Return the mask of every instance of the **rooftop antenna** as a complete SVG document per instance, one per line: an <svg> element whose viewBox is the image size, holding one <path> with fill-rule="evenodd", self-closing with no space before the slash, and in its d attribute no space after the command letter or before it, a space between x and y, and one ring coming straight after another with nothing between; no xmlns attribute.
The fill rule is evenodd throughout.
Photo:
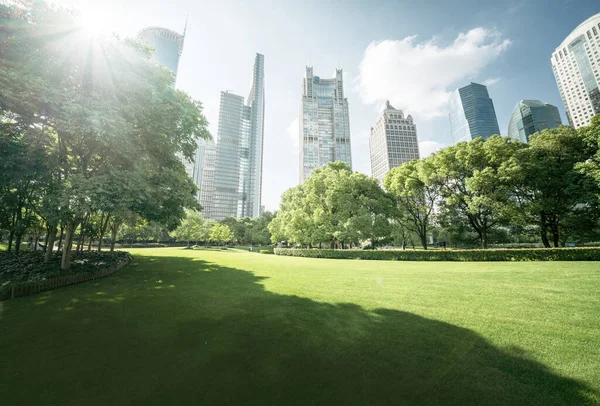
<svg viewBox="0 0 600 406"><path fill-rule="evenodd" d="M189 14L190 13L186 14L186 18L183 32L183 37L185 38L187 27L189 15Z"/></svg>

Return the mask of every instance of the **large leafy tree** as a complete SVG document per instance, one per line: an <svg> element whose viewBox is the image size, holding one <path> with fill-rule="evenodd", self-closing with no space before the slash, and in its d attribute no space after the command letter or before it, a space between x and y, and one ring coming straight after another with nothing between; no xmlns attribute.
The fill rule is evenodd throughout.
<svg viewBox="0 0 600 406"><path fill-rule="evenodd" d="M538 222L542 242L547 247L560 247L561 236L565 232L572 233L577 224L593 224L593 213L596 209L594 196L598 191L596 183L580 171L578 163L587 162L591 155L585 140L575 129L564 126L559 128L547 130L532 136L527 147L519 150L511 159L507 160L503 169L504 176L510 179L522 208Z"/></svg>
<svg viewBox="0 0 600 406"><path fill-rule="evenodd" d="M386 175L384 182L386 189L394 195L397 201L399 213L398 220L404 228L417 234L424 249L428 246L427 239L428 233L434 222L435 209L440 199L440 190L441 186L434 163L434 156L420 160L409 162L393 169Z"/></svg>
<svg viewBox="0 0 600 406"><path fill-rule="evenodd" d="M468 143L464 142L444 149L435 154L433 164L441 180L441 194L443 198L442 204L452 207L453 212L462 215L471 228L479 237L482 248L486 248L488 243L488 235L494 228L507 223L515 211L513 196L513 186L510 180L505 177L501 176L500 169L505 162L511 159L518 150L523 148L523 144L513 141L506 137L493 136L486 140L478 138Z"/></svg>
<svg viewBox="0 0 600 406"><path fill-rule="evenodd" d="M172 73L153 64L149 59L150 51L143 46L127 40L86 36L76 19L68 12L48 6L42 2L35 2L21 6L0 6L0 20L2 24L0 78L0 116L2 120L21 129L37 128L54 133L54 142L51 148L56 150L56 165L48 170L56 186L53 204L60 215L48 216L50 228L55 228L59 220L65 229L62 269L70 266L70 253L75 230L91 213L100 212L110 217L106 222L114 244L118 228L129 212L137 213L146 219L163 223L170 229L174 229L185 215L185 208L197 208L194 198L195 188L178 157L193 159L197 138L210 138L200 103L193 100L186 94L171 87Z"/></svg>

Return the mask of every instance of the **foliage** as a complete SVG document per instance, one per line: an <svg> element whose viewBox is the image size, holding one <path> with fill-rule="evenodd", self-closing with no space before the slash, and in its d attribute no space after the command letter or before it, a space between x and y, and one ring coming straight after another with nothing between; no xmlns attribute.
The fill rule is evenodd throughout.
<svg viewBox="0 0 600 406"><path fill-rule="evenodd" d="M278 255L317 258L344 259L382 260L405 261L525 261L600 261L600 248L543 249L505 249L455 250L435 250L425 251L403 250L347 250L311 249L275 248L274 253Z"/></svg>
<svg viewBox="0 0 600 406"><path fill-rule="evenodd" d="M436 153L433 158L433 167L441 179L442 205L449 207L456 214L464 218L464 224L468 224L479 237L482 248L486 248L488 242L487 235L496 227L507 224L516 211L512 195L513 187L510 180L499 175L503 163L511 159L517 151L525 146L506 137L493 136L486 140L478 138L470 142L463 142L444 149Z"/></svg>
<svg viewBox="0 0 600 406"><path fill-rule="evenodd" d="M47 263L44 261L45 257L44 253L39 251L30 251L18 256L5 254L0 254L0 300L6 298L11 286L18 283L24 283L42 281L56 277L84 272L94 272L106 269L110 269L126 261L130 261L133 257L127 252L122 251L108 252L78 252L73 255L73 264L67 272L60 269L61 259L60 253L56 253L51 257L51 261Z"/></svg>
<svg viewBox="0 0 600 406"><path fill-rule="evenodd" d="M346 244L355 244L361 241L369 241L373 247L383 238L389 237L391 230L390 219L394 210L393 198L381 189L375 180L357 172L352 172L347 164L340 162L334 162L314 171L304 184L288 190L282 197L281 208L269 226L273 242L285 240L300 244L311 245L325 243L333 247L342 247Z"/></svg>
<svg viewBox="0 0 600 406"><path fill-rule="evenodd" d="M232 241L235 237L229 226L222 224L214 224L210 229L209 235L208 237L208 241L219 244L224 244Z"/></svg>
<svg viewBox="0 0 600 406"><path fill-rule="evenodd" d="M597 185L577 168L579 162L585 162L590 156L585 144L585 140L575 129L564 126L556 129L545 130L532 136L528 148L522 148L506 161L503 170L505 177L510 180L523 212L528 213L538 224L542 241L547 248L551 246L547 235L550 234L554 247L559 247L562 235L567 235L568 224L588 225L589 232L596 224L591 220L597 210L597 203L593 197L598 191Z"/></svg>
<svg viewBox="0 0 600 406"><path fill-rule="evenodd" d="M440 194L440 183L433 157L411 161L389 171L384 180L385 187L396 197L399 211L398 221L401 227L418 234L423 249L427 249L427 236L434 223L434 210L439 202Z"/></svg>
<svg viewBox="0 0 600 406"><path fill-rule="evenodd" d="M130 40L90 36L76 17L67 10L37 1L0 5L0 24L2 28L0 62L0 143L2 171L11 175L0 180L0 228L9 230L9 251L14 237L16 252L25 230L38 234L45 229L49 245L53 244L59 225L64 232L62 268L69 269L72 241L78 227L82 235L102 240L105 232L110 231L113 249L119 227L133 213L148 222L162 224L169 230L175 229L185 215L185 210L199 208L195 200L196 188L179 158L193 159L197 140L210 138L201 105L183 92L172 88L173 74L151 62L147 48ZM45 259L50 262L51 250Z"/></svg>

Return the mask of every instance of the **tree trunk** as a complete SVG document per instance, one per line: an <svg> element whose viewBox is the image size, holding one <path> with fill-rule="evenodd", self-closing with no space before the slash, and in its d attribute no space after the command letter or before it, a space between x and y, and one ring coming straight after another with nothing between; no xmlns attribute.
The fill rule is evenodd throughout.
<svg viewBox="0 0 600 406"><path fill-rule="evenodd" d="M76 252L79 252L82 245L84 223L82 222L80 229L78 241L77 240Z"/></svg>
<svg viewBox="0 0 600 406"><path fill-rule="evenodd" d="M545 217L545 213L541 211L540 216L540 235L545 248L550 248L550 244L548 239L547 232L548 226Z"/></svg>
<svg viewBox="0 0 600 406"><path fill-rule="evenodd" d="M110 214L106 214L106 219L104 214L104 212L101 217L100 226L100 233L98 241L98 245L97 252L101 252L103 240L110 217Z"/></svg>
<svg viewBox="0 0 600 406"><path fill-rule="evenodd" d="M57 233L57 227L55 226L51 226L48 231L48 235L46 243L46 249L44 261L45 263L49 263L51 260L53 253L53 248Z"/></svg>
<svg viewBox="0 0 600 406"><path fill-rule="evenodd" d="M39 240L39 234L37 231L35 234L34 242L33 251L37 251L37 248Z"/></svg>
<svg viewBox="0 0 600 406"><path fill-rule="evenodd" d="M46 233L45 240L46 248L45 246L44 251L45 253L48 248L48 244L50 232L50 229L47 225L46 230L47 230Z"/></svg>
<svg viewBox="0 0 600 406"><path fill-rule="evenodd" d="M9 233L9 237L8 244L7 252L10 253L12 250L14 235L14 229L11 229Z"/></svg>
<svg viewBox="0 0 600 406"><path fill-rule="evenodd" d="M486 229L482 229L481 234L481 245L483 249L486 249L488 245L487 238L487 231Z"/></svg>
<svg viewBox="0 0 600 406"><path fill-rule="evenodd" d="M119 226L120 225L116 224L112 227L111 232L111 242L110 251L111 253L114 252L114 249Z"/></svg>
<svg viewBox="0 0 600 406"><path fill-rule="evenodd" d="M15 253L17 256L20 252L22 237L23 232L22 229L22 210L20 207L17 213L17 219L15 223L15 227L17 228L16 232L15 249Z"/></svg>
<svg viewBox="0 0 600 406"><path fill-rule="evenodd" d="M90 235L89 240L87 251L90 252L91 252L92 245L93 241L93 239Z"/></svg>
<svg viewBox="0 0 600 406"><path fill-rule="evenodd" d="M63 241L64 233L64 225L61 224L60 229L60 233L59 242L57 248L57 252L60 251L61 251Z"/></svg>
<svg viewBox="0 0 600 406"><path fill-rule="evenodd" d="M67 270L70 268L71 260L71 255L73 239L77 225L74 220L67 224L66 228L64 245L62 255L61 266L61 270Z"/></svg>
<svg viewBox="0 0 600 406"><path fill-rule="evenodd" d="M422 234L418 236L420 238L423 249L426 250L428 249L427 238L426 234Z"/></svg>
<svg viewBox="0 0 600 406"><path fill-rule="evenodd" d="M556 248L560 247L560 243L559 234L558 230L553 230L553 239L554 247Z"/></svg>

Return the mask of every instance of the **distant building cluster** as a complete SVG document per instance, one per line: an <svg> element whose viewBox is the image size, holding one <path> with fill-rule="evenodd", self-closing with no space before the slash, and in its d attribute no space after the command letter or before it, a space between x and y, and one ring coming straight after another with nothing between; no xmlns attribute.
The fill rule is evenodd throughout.
<svg viewBox="0 0 600 406"><path fill-rule="evenodd" d="M257 53L254 63L251 88L247 99L225 90L221 94L218 127L216 142L200 141L194 163L182 159L188 173L199 188L198 197L205 218L219 220L229 216L238 217L257 217L265 211L261 202L265 99L264 72L264 56ZM344 90L342 69L336 69L332 78L322 78L314 74L312 66L307 66L303 81L299 120L299 182L304 182L315 169L334 161L342 161L352 166L351 141L348 103ZM588 125L592 117L600 113L600 12L580 24L561 44L551 56L551 64L570 126L577 128ZM416 124L411 116L387 103L369 133L369 149L372 176L381 182L387 172L393 168L420 157ZM486 139L500 132L493 102L485 85L471 83L452 92L449 105L449 123L454 143L469 141L479 137ZM530 136L545 129L556 128L562 124L558 108L539 100L521 100L515 107L509 120L507 136L522 142L529 142ZM174 72L174 87L185 35L161 27L150 27L140 31L138 37L155 49L154 60Z"/></svg>

